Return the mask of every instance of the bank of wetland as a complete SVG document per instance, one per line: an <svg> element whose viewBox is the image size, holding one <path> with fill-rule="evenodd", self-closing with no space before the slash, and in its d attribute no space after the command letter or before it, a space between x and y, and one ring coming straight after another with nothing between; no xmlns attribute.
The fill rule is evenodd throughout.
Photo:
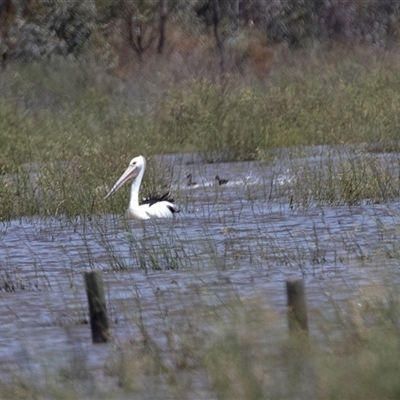
<svg viewBox="0 0 400 400"><path fill-rule="evenodd" d="M2 398L45 398L232 399L354 399L399 398L399 297L400 156L398 139L399 69L395 54L363 49L352 51L340 48L299 50L273 69L266 83L228 74L217 78L205 74L172 82L167 66L156 73L145 72L125 81L77 62L15 65L0 75L0 300L0 382ZM148 163L140 197L170 192L181 210L172 220L127 221L123 215L128 203L129 187L104 200L106 194L133 156L145 155ZM90 270L102 270L111 327L111 341L103 345L92 345L83 275ZM288 333L285 281L303 279L308 310L309 341L294 342ZM229 182L219 186L216 175Z"/></svg>

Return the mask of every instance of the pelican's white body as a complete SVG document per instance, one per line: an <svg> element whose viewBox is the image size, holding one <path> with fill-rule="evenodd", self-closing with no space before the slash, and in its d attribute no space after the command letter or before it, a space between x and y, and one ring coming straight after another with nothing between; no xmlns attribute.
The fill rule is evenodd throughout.
<svg viewBox="0 0 400 400"><path fill-rule="evenodd" d="M139 205L139 191L145 169L146 163L144 156L138 156L131 160L128 167L109 192L106 197L106 198L115 193L126 182L131 179L133 179L130 197L129 206L126 212L126 216L131 219L143 220L153 218L172 218L174 213L178 211L175 205L170 201L161 199L160 201L155 200L145 204Z"/></svg>
<svg viewBox="0 0 400 400"><path fill-rule="evenodd" d="M170 207L177 208L174 204L168 201L161 201L151 205L147 204L138 205L136 206L132 206L131 200L129 206L126 212L126 216L131 219L137 219L141 220L153 218L172 218L174 213L168 208L168 204Z"/></svg>

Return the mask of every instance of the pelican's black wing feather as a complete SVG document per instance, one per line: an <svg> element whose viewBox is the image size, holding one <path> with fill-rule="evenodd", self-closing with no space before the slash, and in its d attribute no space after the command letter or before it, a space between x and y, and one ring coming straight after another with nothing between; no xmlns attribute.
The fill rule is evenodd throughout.
<svg viewBox="0 0 400 400"><path fill-rule="evenodd" d="M141 204L148 204L149 206L150 207L156 203L162 201L167 201L171 203L175 202L173 201L175 200L169 197L170 193L168 192L160 196L154 196L144 199L143 200Z"/></svg>

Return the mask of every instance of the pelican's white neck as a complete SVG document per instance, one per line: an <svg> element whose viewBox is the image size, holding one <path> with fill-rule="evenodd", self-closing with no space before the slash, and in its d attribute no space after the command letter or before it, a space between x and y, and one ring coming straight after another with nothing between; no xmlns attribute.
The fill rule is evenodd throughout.
<svg viewBox="0 0 400 400"><path fill-rule="evenodd" d="M129 206L130 209L134 209L139 207L139 192L141 184L145 169L145 161L143 157L143 161L142 166L139 173L135 179L133 181L131 187L131 192Z"/></svg>

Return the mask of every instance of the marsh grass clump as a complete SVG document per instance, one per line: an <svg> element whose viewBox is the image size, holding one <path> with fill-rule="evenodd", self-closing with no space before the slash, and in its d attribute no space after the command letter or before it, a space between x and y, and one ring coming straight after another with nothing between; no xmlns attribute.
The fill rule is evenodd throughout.
<svg viewBox="0 0 400 400"><path fill-rule="evenodd" d="M162 270L179 269L179 267L186 266L187 262L183 246L174 232L168 229L168 231L159 231L156 234L158 240L146 240L146 238L135 238L134 234L130 233L128 236L130 251L133 258L133 264L144 270Z"/></svg>
<svg viewBox="0 0 400 400"><path fill-rule="evenodd" d="M229 304L234 306L230 315L221 316L220 320L214 321L213 325L215 329L214 336L210 342L206 342L206 346L203 358L203 365L210 377L212 387L219 398L230 398L234 397L250 399L259 399L272 394L274 390L272 384L274 377L273 366L276 362L275 354L265 352L265 339L260 330L264 323L269 323L279 325L279 318L273 311L260 308L257 304L257 298L247 304ZM280 328L264 325L264 332L271 338L282 333Z"/></svg>
<svg viewBox="0 0 400 400"><path fill-rule="evenodd" d="M372 158L366 158L362 159L356 158L342 164L339 168L339 176L338 183L339 195L347 205L353 205L359 204L364 201L375 203L391 201L400 196L398 178L393 176L390 172L379 160Z"/></svg>
<svg viewBox="0 0 400 400"><path fill-rule="evenodd" d="M240 392L239 398L261 398L266 397L281 398L295 394L301 398L309 398L317 395L322 398L355 399L396 398L399 392L399 383L397 379L399 368L399 329L398 296L394 288L373 285L365 288L360 288L359 297L349 301L347 307L340 306L335 302L331 305L338 310L335 318L329 322L330 330L325 339L313 334L308 343L295 343L288 341L285 335L278 340L279 345L273 349L268 345L273 333L259 343L260 336L256 332L269 321L261 318L257 307L251 309L246 321L231 318L229 328L214 336L214 344L205 353L204 361L214 389L220 398L230 398ZM318 325L318 310L310 310ZM258 315L257 320L250 322L249 315ZM241 321L237 326L233 321ZM275 333L279 335L279 328Z"/></svg>
<svg viewBox="0 0 400 400"><path fill-rule="evenodd" d="M243 304L239 301L231 299L219 304L208 304L199 296L195 307L187 307L180 313L169 311L167 307L159 321L160 331L155 338L150 327L140 318L135 319L141 332L126 343L116 343L106 369L108 375L116 377L121 387L127 392L134 391L139 394L150 382L157 383L153 387L155 391L160 390L178 397L192 398L199 394L211 396L216 395L220 398L229 398L233 395L239 398L259 398L270 391L276 354L269 356L265 350L263 332L277 337L281 333L280 328L266 325L260 322L277 323L278 315L271 310L265 310L258 306L256 300L251 304ZM162 300L162 291L157 296Z"/></svg>
<svg viewBox="0 0 400 400"><path fill-rule="evenodd" d="M165 100L161 110L161 123L167 135L190 150L199 151L204 154L204 160L210 162L238 161L243 160L256 159L256 148L264 148L268 146L267 116L264 110L265 98L257 87L235 85L232 77L215 83L207 78L185 82L181 86L169 88L165 95Z"/></svg>
<svg viewBox="0 0 400 400"><path fill-rule="evenodd" d="M201 339L194 338L190 330L180 328L178 314L168 315L165 320L165 340L168 350L158 344L162 342L159 336L157 342L136 339L124 344L120 343L107 369L109 375L117 377L121 388L139 393L146 387L145 382L153 382L161 390L190 398L194 386L198 390L201 381L201 393L213 394L220 398L281 398L295 394L303 398L318 393L321 397L346 398L394 398L398 385L396 378L398 350L398 333L387 323L377 330L370 330L371 314L380 320L387 312L380 309L378 301L376 310L355 304L346 311L342 311L342 318L338 321L331 321L335 326L335 339L322 343L312 336L308 345L301 349L302 344L288 342L280 316L257 307L255 303L246 305L228 301L224 306L210 308L207 312L204 308L185 312L185 320ZM350 382L345 379L348 373L355 380ZM144 336L152 334L144 327ZM190 380L184 378L189 374L193 374ZM394 368L390 373L385 367ZM122 351L121 345L128 347Z"/></svg>
<svg viewBox="0 0 400 400"><path fill-rule="evenodd" d="M329 352L317 353L316 362L321 391L329 398L352 399L396 398L400 390L400 386L396 377L399 372L399 366L398 359L400 354L399 337L399 315L398 311L399 299L396 289L392 285L382 286L375 284L368 287L361 288L357 299L350 300L348 309L340 313L340 336L331 342Z"/></svg>
<svg viewBox="0 0 400 400"><path fill-rule="evenodd" d="M104 263L104 270L118 272L142 270L146 273L148 271L159 271L176 270L191 266L191 262L187 253L191 250L182 241L182 232L175 229L174 220L159 219L140 221L130 221L123 216L109 215L106 219L99 217L93 218L87 229L82 235L82 239L86 242L95 241L105 254ZM117 243L114 236L118 231L119 237ZM122 244L124 251L119 251Z"/></svg>
<svg viewBox="0 0 400 400"><path fill-rule="evenodd" d="M39 290L38 286L33 285L31 281L22 273L18 272L17 268L13 268L9 266L4 263L0 263L0 292L15 292L27 290Z"/></svg>
<svg viewBox="0 0 400 400"><path fill-rule="evenodd" d="M314 204L343 205L348 205L352 206L364 203L385 203L390 202L400 197L398 162L397 155L386 157L381 157L375 154L355 152L350 148L346 150L334 151L319 156L316 160L300 163L295 160L292 161L292 168L290 169L295 176L289 190L282 190L281 194L289 197L294 204L304 207L308 207Z"/></svg>

